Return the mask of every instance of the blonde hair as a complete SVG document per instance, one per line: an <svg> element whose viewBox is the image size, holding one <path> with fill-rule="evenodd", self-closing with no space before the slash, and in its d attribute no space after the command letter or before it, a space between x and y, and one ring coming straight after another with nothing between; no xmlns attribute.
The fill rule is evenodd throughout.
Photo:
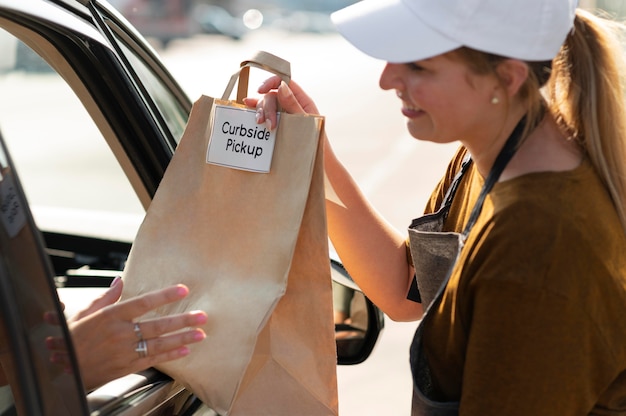
<svg viewBox="0 0 626 416"><path fill-rule="evenodd" d="M623 25L579 9L576 16L573 30L568 36L558 55L553 61L552 73L546 88L549 110L564 129L580 142L610 194L619 215L623 227L626 232L626 114L624 74L626 66L621 38L625 32Z"/></svg>
<svg viewBox="0 0 626 416"><path fill-rule="evenodd" d="M626 124L625 81L626 61L621 37L626 33L625 26L615 21L594 15L578 8L573 28L553 62L527 62L530 70L528 79L519 91L519 97L527 103L527 127L524 136L542 119L546 111L550 112L564 132L580 143L610 194L621 221L622 227L626 233ZM496 73L497 64L508 58L463 47L452 52L467 63L473 71L479 74Z"/></svg>

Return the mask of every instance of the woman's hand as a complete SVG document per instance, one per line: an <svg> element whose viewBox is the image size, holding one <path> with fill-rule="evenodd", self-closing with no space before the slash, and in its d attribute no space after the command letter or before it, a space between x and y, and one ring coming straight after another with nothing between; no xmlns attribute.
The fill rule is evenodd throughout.
<svg viewBox="0 0 626 416"><path fill-rule="evenodd" d="M189 291L185 285L178 285L155 291L117 303L121 295L123 284L120 278L116 278L107 292L93 301L91 305L68 320L68 324L78 360L85 389L90 390L116 378L145 369L160 363L183 357L189 354L188 344L199 342L205 338L204 330L197 328L207 322L206 312L198 311L138 321L146 313L164 305L181 300L188 295ZM69 371L70 367L67 351L61 340L51 338L47 340L47 346L52 351L51 360L65 366Z"/></svg>
<svg viewBox="0 0 626 416"><path fill-rule="evenodd" d="M265 95L261 99L251 98L245 98L244 103L251 108L256 108L257 112L257 123L266 123L271 130L275 129L277 125L277 112L279 103L284 112L294 114L300 113L315 114L320 114L314 102L302 89L296 82L290 81L289 86L278 76L273 76L265 81L259 88L258 92Z"/></svg>

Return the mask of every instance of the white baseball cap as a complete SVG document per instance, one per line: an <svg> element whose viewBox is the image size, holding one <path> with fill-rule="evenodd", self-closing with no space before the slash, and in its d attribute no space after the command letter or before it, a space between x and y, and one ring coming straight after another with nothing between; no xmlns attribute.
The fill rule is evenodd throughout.
<svg viewBox="0 0 626 416"><path fill-rule="evenodd" d="M465 46L476 50L525 61L546 61L554 58L572 27L578 0L363 0L332 14L332 19L338 30L346 39L363 52L375 58L397 63L411 62L428 58Z"/></svg>

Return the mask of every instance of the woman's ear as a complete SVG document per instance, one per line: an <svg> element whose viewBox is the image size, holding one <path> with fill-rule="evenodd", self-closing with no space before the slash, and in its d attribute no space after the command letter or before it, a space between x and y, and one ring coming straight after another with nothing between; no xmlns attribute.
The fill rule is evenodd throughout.
<svg viewBox="0 0 626 416"><path fill-rule="evenodd" d="M514 59L506 59L498 64L496 71L501 82L501 86L505 89L509 98L515 96L526 81L529 75L529 69L527 64L522 61Z"/></svg>

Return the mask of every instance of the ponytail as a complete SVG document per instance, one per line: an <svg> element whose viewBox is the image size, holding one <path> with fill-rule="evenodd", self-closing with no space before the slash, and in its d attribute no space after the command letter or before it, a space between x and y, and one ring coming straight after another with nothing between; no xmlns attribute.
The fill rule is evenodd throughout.
<svg viewBox="0 0 626 416"><path fill-rule="evenodd" d="M552 74L547 84L548 108L563 129L570 134L571 138L580 142L609 192L619 215L624 230L626 233L626 114L624 73L626 66L620 37L624 28L618 23L598 17L584 10L578 9L573 28L552 65Z"/></svg>

